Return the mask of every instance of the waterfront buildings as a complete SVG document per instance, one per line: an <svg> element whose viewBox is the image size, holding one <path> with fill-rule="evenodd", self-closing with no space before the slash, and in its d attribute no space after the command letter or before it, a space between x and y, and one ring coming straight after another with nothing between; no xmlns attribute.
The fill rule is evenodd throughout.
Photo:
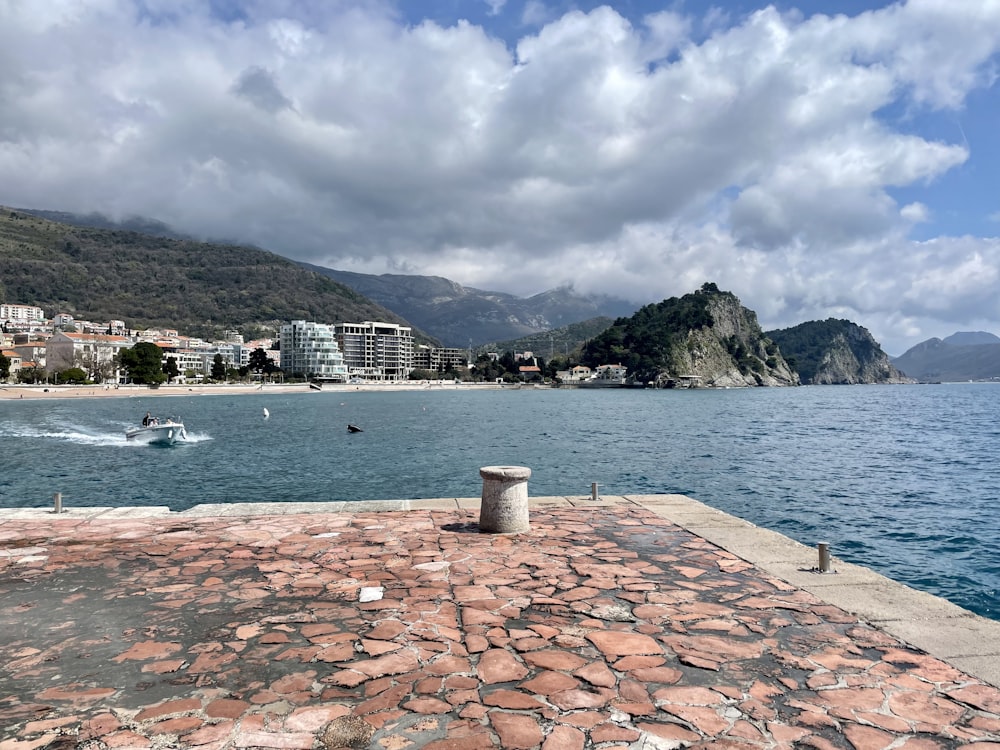
<svg viewBox="0 0 1000 750"><path fill-rule="evenodd" d="M280 367L287 375L306 377L310 379L343 382L348 379L348 369L344 362L344 357L337 342L332 325L297 320L282 326L280 332Z"/></svg>
<svg viewBox="0 0 1000 750"><path fill-rule="evenodd" d="M77 320L69 313L57 313L47 320L41 307L7 304L0 306L0 348L16 354L23 366L33 366L45 379L71 367L81 367L91 380L124 382L125 373L116 367L116 354L143 341L159 346L164 362L173 357L180 374L178 381L209 377L217 357L221 357L228 371L248 367L251 353L258 347L270 352L286 376L338 382L354 379L389 382L406 380L415 368L441 373L467 366L469 353L463 349L415 345L411 327L376 321L327 324L297 320L281 326L280 351L272 350L270 339L245 343L239 331L227 330L223 340L211 342L181 334L175 329L164 328L133 330L121 319L102 323Z"/></svg>
<svg viewBox="0 0 1000 750"><path fill-rule="evenodd" d="M412 328L388 323L366 321L361 323L340 323L332 327L350 377L361 377L367 380L405 380L413 368L413 346ZM282 339L282 352L284 352L284 339Z"/></svg>
<svg viewBox="0 0 1000 750"><path fill-rule="evenodd" d="M414 369L421 369L436 372L445 372L452 369L465 366L468 361L468 351L464 349L432 347L425 345L419 345L414 349L412 365Z"/></svg>
<svg viewBox="0 0 1000 750"><path fill-rule="evenodd" d="M46 341L45 354L46 368L53 373L73 367L81 367L91 380L101 381L117 377L116 358L121 349L132 346L132 342L129 338L117 335L73 333L57 331Z"/></svg>

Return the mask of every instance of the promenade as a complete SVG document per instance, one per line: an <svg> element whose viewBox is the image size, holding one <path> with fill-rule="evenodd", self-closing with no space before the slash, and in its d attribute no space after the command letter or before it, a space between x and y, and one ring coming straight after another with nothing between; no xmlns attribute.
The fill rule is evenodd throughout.
<svg viewBox="0 0 1000 750"><path fill-rule="evenodd" d="M161 508L0 510L0 750L139 748L351 748L450 750L662 750L666 748L856 748L863 749L1000 748L1000 625L833 557L833 572L818 573L816 551L677 494L656 496L531 498L531 532L510 536L479 533L479 498L363 503L198 506L180 513Z"/></svg>

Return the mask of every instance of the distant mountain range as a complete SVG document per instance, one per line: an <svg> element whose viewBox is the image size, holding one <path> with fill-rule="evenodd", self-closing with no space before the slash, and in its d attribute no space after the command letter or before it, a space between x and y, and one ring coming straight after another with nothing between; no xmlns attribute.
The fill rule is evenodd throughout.
<svg viewBox="0 0 1000 750"><path fill-rule="evenodd" d="M568 288L554 289L528 298L466 287L442 277L360 274L294 261L262 249L221 242L196 242L154 219L134 217L118 222L97 213L83 215L59 211L0 208L0 300L29 303L82 318L124 318L131 327L158 325L178 328L199 336L252 323L271 324L296 318L328 322L375 320L412 325L418 340L459 348L477 347L539 333L600 317L614 318L634 312L635 305L610 297L581 295ZM213 295L211 280L217 279L219 288ZM81 281L85 276L97 283L89 286Z"/></svg>
<svg viewBox="0 0 1000 750"><path fill-rule="evenodd" d="M990 333L981 332L958 332L944 339L932 338L916 345L892 360L894 365L908 375L923 382L960 382L972 380L1000 380L1000 338Z"/></svg>
<svg viewBox="0 0 1000 750"><path fill-rule="evenodd" d="M525 298L467 287L441 277L358 274L297 262L261 249L222 243L197 242L173 231L160 221L138 217L119 223L97 214L85 215L0 207L0 301L38 305L50 315L60 311L95 320L124 319L129 327L175 327L193 335L214 336L231 327L254 333L273 329L282 322L298 318L327 322L381 320L414 326L416 340L459 348L532 350L544 357L579 354L583 345L637 312L634 305L612 297L580 295L568 287ZM816 321L769 334L804 382L899 382L889 364L904 375L925 382L1000 379L1000 338L987 332L958 332L944 339L929 339L886 363L884 354L865 329L845 321Z"/></svg>
<svg viewBox="0 0 1000 750"><path fill-rule="evenodd" d="M557 288L526 298L500 292L486 291L464 286L443 277L393 274L373 275L336 270L301 262L301 267L327 276L393 311L450 347L463 348L516 339L599 317L615 318L632 314L637 306L621 300L605 296L583 296L568 288Z"/></svg>

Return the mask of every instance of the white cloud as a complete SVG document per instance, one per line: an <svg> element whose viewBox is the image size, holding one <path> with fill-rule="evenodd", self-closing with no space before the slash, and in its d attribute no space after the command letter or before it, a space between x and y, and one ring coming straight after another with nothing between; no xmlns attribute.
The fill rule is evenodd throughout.
<svg viewBox="0 0 1000 750"><path fill-rule="evenodd" d="M998 279L997 240L962 236L918 244L906 235L917 222L926 227L937 213L929 197L897 205L896 188L924 188L974 157L967 144L942 142L913 124L920 111L962 107L971 90L992 85L1000 42L1000 3L914 0L854 17L783 15L767 7L735 23L720 12L698 20L667 10L630 21L608 6L556 16L542 3L528 2L521 19L531 29L512 48L486 30L465 22L404 24L385 3L247 3L239 20L212 19L201 3L144 3L144 15L126 0L0 4L0 204L158 217L183 231L253 243L293 257L349 270L438 274L478 287L531 294L562 283L647 303L712 282L737 293L770 326L835 315L854 319L888 342L904 342L988 311L1000 329L1000 312L987 291ZM885 116L887 109L907 112L906 121ZM486 0L494 13L505 9L502 0Z"/></svg>
<svg viewBox="0 0 1000 750"><path fill-rule="evenodd" d="M502 10L506 4L506 0L483 0L489 8L490 15L498 15Z"/></svg>

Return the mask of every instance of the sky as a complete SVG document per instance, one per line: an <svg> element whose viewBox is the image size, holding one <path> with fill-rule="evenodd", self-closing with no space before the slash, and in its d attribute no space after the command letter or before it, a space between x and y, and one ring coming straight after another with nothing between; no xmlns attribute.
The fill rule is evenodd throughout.
<svg viewBox="0 0 1000 750"><path fill-rule="evenodd" d="M890 355L955 331L1000 330L1000 0L775 0L624 0L605 4L577 0L0 0L0 205L154 219L197 238L248 243L296 259L350 272L440 275L466 286L527 296L558 287L624 298L638 306L694 291L707 281L737 295L767 330L835 316L865 326Z"/></svg>

